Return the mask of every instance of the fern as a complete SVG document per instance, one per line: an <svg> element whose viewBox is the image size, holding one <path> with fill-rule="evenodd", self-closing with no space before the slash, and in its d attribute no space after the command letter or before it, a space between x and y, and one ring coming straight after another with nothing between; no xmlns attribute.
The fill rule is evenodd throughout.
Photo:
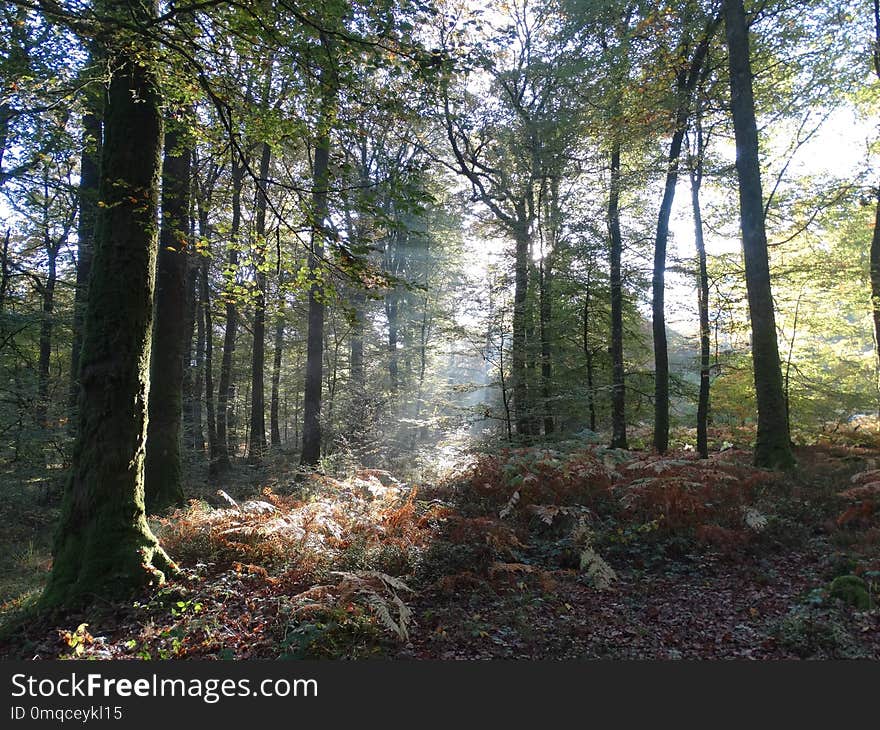
<svg viewBox="0 0 880 730"><path fill-rule="evenodd" d="M617 574L613 569L595 550L593 546L593 533L586 523L585 519L581 518L576 526L572 536L575 543L581 546L580 559L580 569L584 572L598 590L608 590L617 580Z"/></svg>

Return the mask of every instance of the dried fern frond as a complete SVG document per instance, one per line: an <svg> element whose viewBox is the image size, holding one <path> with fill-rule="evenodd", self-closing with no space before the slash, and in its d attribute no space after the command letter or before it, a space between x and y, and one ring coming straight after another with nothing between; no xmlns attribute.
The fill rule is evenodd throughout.
<svg viewBox="0 0 880 730"><path fill-rule="evenodd" d="M510 515L520 499L520 493L518 490L514 491L510 498L506 504L499 513L499 517L503 519L509 515Z"/></svg>
<svg viewBox="0 0 880 730"><path fill-rule="evenodd" d="M746 525L751 529L757 532L764 530L768 524L768 518L756 509L753 507L743 507L743 518Z"/></svg>

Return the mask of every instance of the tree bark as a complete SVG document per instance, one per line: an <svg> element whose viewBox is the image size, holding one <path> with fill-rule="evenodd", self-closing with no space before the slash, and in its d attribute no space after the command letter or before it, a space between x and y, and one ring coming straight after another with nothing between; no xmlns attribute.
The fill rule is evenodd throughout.
<svg viewBox="0 0 880 730"><path fill-rule="evenodd" d="M730 73L731 103L736 143L736 164L739 180L739 192L746 281L752 332L752 350L758 418L755 457L756 466L772 468L790 468L794 463L786 415L772 295L761 183L757 128L755 114L747 23L742 0L725 0L724 9Z"/></svg>
<svg viewBox="0 0 880 730"><path fill-rule="evenodd" d="M154 273L157 247L157 217L162 138L159 83L148 65L153 51L139 35L131 41L109 49L107 57L113 70L108 97L100 190L101 209L98 220L80 372L79 426L53 550L53 568L41 600L42 607L75 607L100 598L119 597L164 582L166 570L177 570L147 525L144 504L143 468L146 439ZM156 16L155 4L126 1L124 6L129 16L145 26ZM138 53L132 52L131 44L141 46Z"/></svg>
<svg viewBox="0 0 880 730"><path fill-rule="evenodd" d="M611 448L627 449L625 402L625 377L623 353L623 300L621 262L623 245L620 227L619 201L621 168L620 159L621 149L619 140L615 139L612 146L610 170L610 184L608 210L608 220L610 239L610 301L611 335L610 351L612 363L612 431Z"/></svg>
<svg viewBox="0 0 880 730"><path fill-rule="evenodd" d="M184 358L187 351L187 279L191 151L179 122L172 121L167 124L165 139L165 155L162 173L162 219L157 263L152 358L150 366L151 390L145 472L145 495L147 512L156 512L184 502L184 494L181 476L181 447L183 400Z"/></svg>

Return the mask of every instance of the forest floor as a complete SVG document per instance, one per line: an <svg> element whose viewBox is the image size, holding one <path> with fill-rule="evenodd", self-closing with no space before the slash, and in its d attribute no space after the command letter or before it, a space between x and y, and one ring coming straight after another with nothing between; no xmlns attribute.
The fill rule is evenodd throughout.
<svg viewBox="0 0 880 730"><path fill-rule="evenodd" d="M433 659L539 658L676 659L880 658L880 469L880 451L858 446L815 446L797 449L798 469L785 475L752 468L748 451L731 448L702 461L684 450L661 457L569 442L549 448L516 449L473 455L469 464L430 484L405 483L386 471L359 468L345 478L313 475L295 481L282 458L260 469L239 465L225 478L192 486L203 497L151 523L167 549L180 563L181 573L152 594L123 604L97 604L86 614L40 619L29 609L50 566L49 538L55 513L47 488L23 479L0 506L4 530L0 558L0 658L400 658Z"/></svg>

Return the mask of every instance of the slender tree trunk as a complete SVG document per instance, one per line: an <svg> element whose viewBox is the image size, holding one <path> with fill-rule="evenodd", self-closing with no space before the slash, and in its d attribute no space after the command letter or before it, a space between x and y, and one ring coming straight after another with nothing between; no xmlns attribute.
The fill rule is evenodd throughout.
<svg viewBox="0 0 880 730"><path fill-rule="evenodd" d="M541 360L541 379L544 410L543 425L545 435L551 435L555 429L552 402L552 349L551 340L553 264L559 236L560 222L559 197L559 180L555 177L550 180L549 198L547 205L548 239L546 249L541 251L541 262L539 272L539 309Z"/></svg>
<svg viewBox="0 0 880 730"><path fill-rule="evenodd" d="M54 317L55 295L57 280L57 258L62 241L52 241L50 236L48 179L44 179L44 188L45 213L44 222L44 248L47 258L47 277L45 283L41 288L41 317L39 339L38 383L37 406L36 410L37 421L42 428L48 428L49 385Z"/></svg>
<svg viewBox="0 0 880 730"><path fill-rule="evenodd" d="M304 391L303 440L301 456L302 466L315 466L320 459L321 443L321 413L324 322L324 288L320 281L321 261L324 251L325 225L328 212L330 134L337 91L337 82L333 68L333 57L332 42L329 35L321 33L321 47L326 57L322 64L320 77L321 97L321 111L314 153L312 210L313 222L311 249L308 261L309 272L314 279L309 291L307 346L307 355Z"/></svg>
<svg viewBox="0 0 880 730"><path fill-rule="evenodd" d="M183 337L184 346L183 359L182 399L183 403L183 441L187 449L195 451L204 449L204 436L201 428L200 417L201 411L199 401L201 386L202 348L197 333L202 328L201 317L197 318L197 286L198 270L191 256L191 252L187 250L185 281L185 313ZM193 346L194 335L196 336L195 347L195 367L192 367L193 357ZM190 227L190 240L194 240L194 228Z"/></svg>
<svg viewBox="0 0 880 730"><path fill-rule="evenodd" d="M551 435L555 429L552 407L552 362L550 332L550 327L552 312L552 295L551 291L552 283L552 253L542 261L540 269L540 297L539 308L540 322L542 394L544 402L544 409L543 426L545 435Z"/></svg>
<svg viewBox="0 0 880 730"><path fill-rule="evenodd" d="M684 132L684 127L675 130L670 147L663 200L661 204L655 240L652 286L652 327L654 351L655 375L654 431L653 440L655 450L660 454L664 454L668 448L669 432L669 370L667 337L665 319L665 273L669 223L678 176L678 165Z"/></svg>
<svg viewBox="0 0 880 730"><path fill-rule="evenodd" d="M364 340L365 320L364 309L366 302L366 294L358 288L352 295L351 303L353 310L352 325L349 340L349 358L350 380L349 390L351 399L351 420L348 430L348 438L355 448L362 446L365 439L364 433L366 417L366 377L364 361Z"/></svg>
<svg viewBox="0 0 880 730"><path fill-rule="evenodd" d="M248 455L251 462L260 462L266 449L264 372L265 368L265 319L267 280L264 268L266 257L266 220L267 204L266 189L271 159L271 149L268 143L263 142L259 172L260 181L257 187L255 222L256 246L256 295L254 303L251 381L251 401Z"/></svg>
<svg viewBox="0 0 880 730"><path fill-rule="evenodd" d="M205 324L201 306L200 278L201 274L201 261L191 253L190 260L192 283L188 287L189 296L192 301L192 307L196 334L195 345L195 366L191 389L188 401L189 420L191 424L191 448L196 451L204 452L205 446L205 435L202 414L202 396L204 391L205 373Z"/></svg>
<svg viewBox="0 0 880 730"><path fill-rule="evenodd" d="M676 82L677 104L674 121L674 129L669 148L664 193L659 212L655 241L652 287L652 325L655 366L655 392L654 449L661 454L667 452L669 440L669 375L668 348L665 317L665 275L669 224L678 178L680 156L693 94L703 69L710 38L716 26L714 20L707 29L705 38L697 45L688 68L683 68L679 71Z"/></svg>
<svg viewBox="0 0 880 730"><path fill-rule="evenodd" d="M875 220L869 255L869 262L872 302L872 310L876 348L876 356L878 360L878 368L880 368L880 187L876 192ZM880 391L880 382L877 383L878 391ZM878 403L878 413L880 413L880 403Z"/></svg>
<svg viewBox="0 0 880 730"><path fill-rule="evenodd" d="M878 362L878 373L880 373L880 186L875 191L876 202L875 206L875 221L869 255L869 260L873 318L876 355ZM873 0L873 15L875 35L873 46L873 66L876 77L880 80L880 0ZM880 393L880 379L876 384L878 393ZM880 418L880 402L878 402L878 418Z"/></svg>
<svg viewBox="0 0 880 730"><path fill-rule="evenodd" d="M228 253L227 280L224 292L225 306L225 329L217 396L216 428L217 434L215 456L212 465L213 470L222 471L230 467L230 432L233 382L232 361L238 324L238 311L234 291L234 286L238 263L238 237L241 219L241 197L245 168L234 152L232 158L231 172L232 194L232 215Z"/></svg>
<svg viewBox="0 0 880 730"><path fill-rule="evenodd" d="M5 234L0 255L0 314L4 313L11 274L9 253L10 243L11 229L7 228ZM3 320L0 316L0 332L3 332Z"/></svg>
<svg viewBox="0 0 880 730"><path fill-rule="evenodd" d="M284 294L282 287L283 282L279 281L279 298L274 337L273 362L271 385L270 418L270 431L271 445L277 448L281 446L281 435L279 418L280 398L280 384L285 325L284 319L285 315Z"/></svg>
<svg viewBox="0 0 880 730"><path fill-rule="evenodd" d="M589 272L588 274L584 303L583 316L583 347L586 364L587 390L587 396L590 430L596 432L596 417L594 372L593 351L590 342L591 292L590 290L591 284Z"/></svg>
<svg viewBox="0 0 880 730"><path fill-rule="evenodd" d="M397 394L399 383L398 360L398 324L399 296L397 291L392 291L385 297L385 309L388 328L388 340L387 344L388 354L389 389L392 396Z"/></svg>
<svg viewBox="0 0 880 730"><path fill-rule="evenodd" d="M145 472L146 508L150 513L184 502L181 470L182 393L185 354L189 345L186 341L187 327L187 279L191 150L178 123L170 122L165 137L165 155L162 173L162 220L157 265L152 357L150 368L151 390Z"/></svg>
<svg viewBox="0 0 880 730"><path fill-rule="evenodd" d="M786 417L767 249L754 102L747 26L742 0L724 0L726 34L729 57L732 113L736 140L736 165L738 174L744 261L752 332L752 349L758 417L755 462L758 466L773 468L790 468L794 463Z"/></svg>
<svg viewBox="0 0 880 730"><path fill-rule="evenodd" d="M623 353L623 294L621 264L622 250L622 238L620 228L619 203L621 166L620 161L621 150L619 141L615 139L611 153L609 201L608 206L608 219L610 238L610 285L611 337L610 350L612 365L612 431L611 448L627 449L625 403L625 377Z"/></svg>
<svg viewBox="0 0 880 730"><path fill-rule="evenodd" d="M92 261L98 196L99 174L99 161L101 156L102 130L100 115L92 110L83 114L83 124L82 149L80 162L79 207L76 277L72 334L70 390L69 402L70 406L69 431L75 432L76 415L75 411L79 396L79 365L83 336L83 328L87 303L88 287Z"/></svg>
<svg viewBox="0 0 880 730"><path fill-rule="evenodd" d="M146 440L155 260L157 249L157 213L162 141L162 122L158 81L148 66L153 50L144 46L135 53L128 42L107 54L113 72L108 97L100 190L101 210L96 230L95 247L81 361L78 433L53 551L53 567L41 601L42 607L72 607L101 598L112 598L164 582L164 570L176 570L147 525L144 504L144 457ZM156 5L126 1L127 16L147 26L155 16ZM141 36L135 36L137 45L146 45Z"/></svg>
<svg viewBox="0 0 880 730"><path fill-rule="evenodd" d="M700 383L697 414L697 450L702 458L708 458L708 427L710 388L710 337L709 314L709 284L700 199L700 193L703 171L703 155L702 132L698 126L697 133L698 137L696 161L691 167L691 193L695 239L698 258L698 301L700 336Z"/></svg>
<svg viewBox="0 0 880 730"><path fill-rule="evenodd" d="M512 326L511 383L514 417L517 435L528 439L531 434L531 416L528 400L526 342L527 318L527 303L529 272L529 256L531 241L527 223L521 222L514 231L515 239L515 278L513 322ZM525 211L521 211L520 221L525 221Z"/></svg>
<svg viewBox="0 0 880 730"><path fill-rule="evenodd" d="M209 462L215 458L218 448L217 422L214 398L213 369L213 321L210 298L209 277L209 257L203 257L200 263L200 276L199 280L200 294L200 313L204 320L205 340L204 349L204 379L205 407L207 427Z"/></svg>

